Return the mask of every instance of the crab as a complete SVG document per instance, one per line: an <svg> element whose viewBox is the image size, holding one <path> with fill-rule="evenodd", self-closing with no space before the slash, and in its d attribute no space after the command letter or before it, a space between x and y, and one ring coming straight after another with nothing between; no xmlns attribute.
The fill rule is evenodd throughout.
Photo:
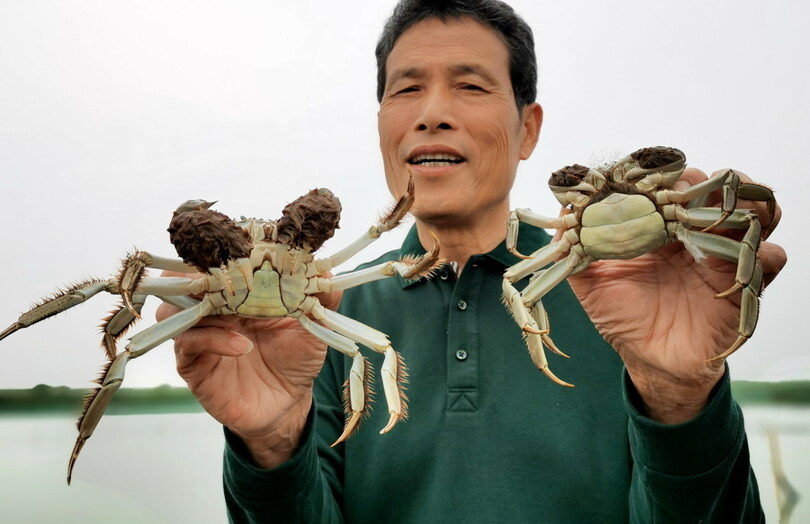
<svg viewBox="0 0 810 524"><path fill-rule="evenodd" d="M397 274L407 279L428 278L439 264L439 243L421 257L408 257L333 277L321 276L343 263L401 222L414 200L412 179L406 193L386 215L355 241L330 257L315 259L314 254L337 228L342 205L328 189L314 189L286 206L279 221L241 218L238 222L210 208L215 202L189 200L175 210L169 229L170 239L182 261L136 250L126 256L117 275L108 279L91 279L59 291L22 314L17 321L0 334L0 341L16 331L84 302L102 291L121 296L122 304L103 321L101 343L108 361L96 381L99 386L87 394L77 426L79 433L68 464L68 485L79 453L101 419L115 392L121 387L127 363L194 326L202 318L209 315L235 315L260 319L294 317L308 332L354 360L344 390L347 415L343 432L333 446L349 437L369 410L371 370L358 347L357 342L385 355L381 375L390 418L381 433L387 432L408 415L404 383L408 374L400 355L393 349L386 334L322 306L315 294L343 290ZM121 352L116 343L138 319L147 296L155 296L182 310L133 336ZM201 278L148 276L148 268L184 273L202 273Z"/></svg>
<svg viewBox="0 0 810 524"><path fill-rule="evenodd" d="M544 346L554 353L568 358L554 343L550 335L549 320L541 299L568 276L583 270L596 260L634 258L679 240L698 262L710 255L737 264L734 286L715 295L722 298L741 292L741 307L737 339L721 354L712 360L726 359L753 334L758 319L759 299L763 286L763 272L757 254L760 241L765 237L757 213L749 209L737 209L737 197L766 202L772 225L776 204L773 191L758 183L741 183L739 173L731 169L682 191L671 189L686 168L686 157L682 151L669 147L651 147L641 149L609 165L591 168L576 164L562 168L551 175L548 185L566 212L555 218L538 215L527 209L516 209L511 212L507 226L507 249L523 260L505 270L503 284L504 302L523 331L532 360L539 369L553 381L564 386L573 385L558 378L549 368ZM516 250L519 222L558 230L555 240L526 257ZM736 240L710 232L718 227L745 230L742 240ZM721 207L704 207L710 193L722 189ZM530 275L529 283L519 292L513 284Z"/></svg>

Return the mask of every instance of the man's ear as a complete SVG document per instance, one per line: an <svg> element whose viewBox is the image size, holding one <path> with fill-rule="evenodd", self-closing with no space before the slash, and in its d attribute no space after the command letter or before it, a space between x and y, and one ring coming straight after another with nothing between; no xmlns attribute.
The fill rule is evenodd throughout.
<svg viewBox="0 0 810 524"><path fill-rule="evenodd" d="M538 141L543 119L543 110L539 103L535 102L526 106L523 110L522 127L523 136L520 148L520 159L525 160L529 158L533 151Z"/></svg>

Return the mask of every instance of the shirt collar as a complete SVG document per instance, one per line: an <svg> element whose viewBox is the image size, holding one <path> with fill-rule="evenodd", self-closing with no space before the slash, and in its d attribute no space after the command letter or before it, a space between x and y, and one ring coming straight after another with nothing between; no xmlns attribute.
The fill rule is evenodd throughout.
<svg viewBox="0 0 810 524"><path fill-rule="evenodd" d="M519 233L517 249L521 254L528 255L550 242L550 235L543 229L520 222L519 227ZM415 223L406 236L400 249L400 257L407 255L420 256L426 253L426 249L420 244ZM505 239L495 249L482 255L474 255L490 258L505 268L512 266L522 259L507 251ZM409 280L397 275L402 288L408 288L428 279Z"/></svg>

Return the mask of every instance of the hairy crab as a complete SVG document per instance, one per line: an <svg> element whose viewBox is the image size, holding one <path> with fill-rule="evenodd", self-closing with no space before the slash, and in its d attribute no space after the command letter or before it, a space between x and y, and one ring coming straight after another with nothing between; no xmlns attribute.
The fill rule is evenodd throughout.
<svg viewBox="0 0 810 524"><path fill-rule="evenodd" d="M57 292L25 312L0 335L0 341L12 333L79 304L103 291L121 296L123 303L104 320L102 345L108 361L96 382L100 385L86 396L83 411L77 423L79 434L68 464L68 484L78 454L96 427L116 391L121 387L127 363L192 327L206 315L237 315L253 318L292 317L316 337L354 360L345 388L347 416L345 427L336 444L348 438L366 412L370 398L370 369L357 346L357 342L385 355L381 373L390 418L381 433L389 431L399 420L407 417L407 400L403 391L406 367L384 333L323 307L315 294L346 289L398 274L405 278L428 277L438 262L438 243L423 257L409 257L329 278L322 275L351 258L401 221L414 201L412 180L407 192L385 216L356 241L329 257L317 259L313 255L337 228L341 209L339 200L327 189L314 189L286 206L279 220L243 219L236 221L210 208L213 203L200 200L185 201L174 213L169 229L170 239L182 261L137 251L125 257L118 275L108 279L91 279ZM138 319L146 298L150 295L180 307L181 311L133 336L123 351L118 351L117 342ZM148 267L184 273L203 273L201 278L147 276Z"/></svg>
<svg viewBox="0 0 810 524"><path fill-rule="evenodd" d="M641 149L609 165L593 168L574 164L551 174L549 185L555 196L568 212L554 218L540 216L527 209L514 209L508 221L507 248L515 255L524 259L506 270L503 283L504 302L524 332L532 359L539 369L559 385L572 386L550 372L543 346L562 356L567 356L556 347L550 336L549 320L542 304L542 297L568 276L587 268L591 262L603 259L632 259L675 241L681 241L697 261L711 255L737 264L735 285L715 297L722 298L741 292L741 308L737 340L716 359L726 358L735 351L753 334L758 318L759 298L763 285L762 268L756 257L763 231L757 214L749 209L737 209L737 197L766 202L772 220L776 204L773 192L760 184L740 182L739 174L731 169L683 191L671 189L686 168L686 157L680 150L668 147L651 147ZM528 256L521 255L516 249L519 222L558 230L555 240ZM710 232L718 226L746 231L740 241ZM716 190L722 190L721 207L704 207L708 196ZM519 292L512 284L530 275L530 282Z"/></svg>

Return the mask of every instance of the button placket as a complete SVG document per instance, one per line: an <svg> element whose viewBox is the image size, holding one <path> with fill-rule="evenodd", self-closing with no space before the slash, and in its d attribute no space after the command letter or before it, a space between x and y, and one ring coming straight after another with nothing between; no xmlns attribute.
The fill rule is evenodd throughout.
<svg viewBox="0 0 810 524"><path fill-rule="evenodd" d="M455 283L448 305L447 360L447 378L448 382L447 401L447 410L451 413L471 413L477 411L479 403L478 380L478 325L477 302L483 283L483 271L472 264L467 266Z"/></svg>

